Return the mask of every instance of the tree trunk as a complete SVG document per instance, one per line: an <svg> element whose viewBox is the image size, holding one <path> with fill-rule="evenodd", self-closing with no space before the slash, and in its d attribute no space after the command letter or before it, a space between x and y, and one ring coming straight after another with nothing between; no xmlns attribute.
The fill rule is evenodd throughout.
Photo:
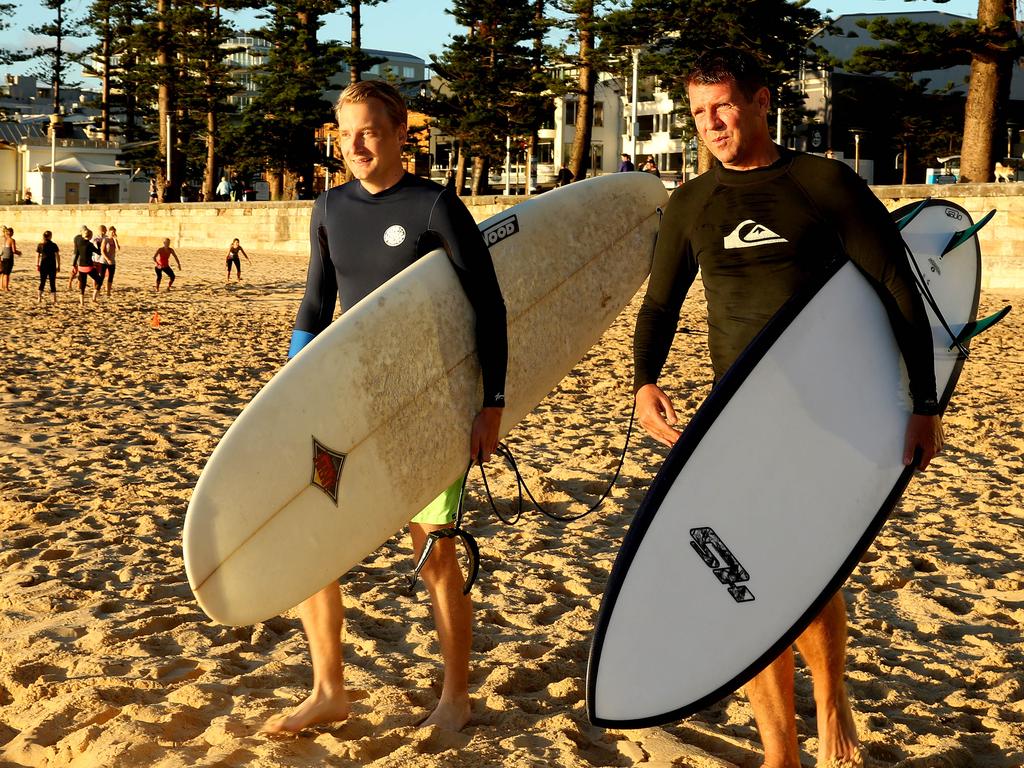
<svg viewBox="0 0 1024 768"><path fill-rule="evenodd" d="M354 84L360 82L362 74L358 56L361 54L361 0L350 0L351 32L351 50L353 54L350 66L350 84Z"/></svg>
<svg viewBox="0 0 1024 768"><path fill-rule="evenodd" d="M459 197L463 194L466 172L466 157L461 140L458 147L455 180L456 193Z"/></svg>
<svg viewBox="0 0 1024 768"><path fill-rule="evenodd" d="M170 124L169 118L175 111L170 45L170 32L167 17L169 10L170 0L157 0L158 28L157 62L160 79L158 89L159 153L161 163L157 171L158 199L163 200L172 201L178 198L180 182L177 181L175 155L175 126Z"/></svg>
<svg viewBox="0 0 1024 768"><path fill-rule="evenodd" d="M483 155L478 155L473 158L473 169L471 187L471 195L478 196L485 194L489 189L488 175L489 169L489 159Z"/></svg>
<svg viewBox="0 0 1024 768"><path fill-rule="evenodd" d="M269 189L269 196L272 201L277 201L282 200L284 173L283 168L268 168L266 172L266 179Z"/></svg>
<svg viewBox="0 0 1024 768"><path fill-rule="evenodd" d="M111 55L112 33L109 12L104 19L101 44L100 63L102 68L101 79L101 133L103 141L110 141L110 61Z"/></svg>
<svg viewBox="0 0 1024 768"><path fill-rule="evenodd" d="M712 168L714 161L714 157L704 142L698 139L698 156L697 171L698 175L705 173Z"/></svg>
<svg viewBox="0 0 1024 768"><path fill-rule="evenodd" d="M961 149L960 182L990 182L993 178L993 163L997 153L997 134L1001 95L1008 91L1000 81L1008 69L1003 62L1009 57L1002 45L1015 36L1013 0L979 0L978 17L980 31L992 36L992 41L972 56L969 88L966 101L963 137Z"/></svg>
<svg viewBox="0 0 1024 768"><path fill-rule="evenodd" d="M586 2L578 13L579 39L579 75L577 95L577 110L575 124L575 134L570 154L569 169L576 179L584 179L589 164L593 119L593 104L595 84L595 74L591 62L594 38L592 26L593 20L593 2Z"/></svg>
<svg viewBox="0 0 1024 768"><path fill-rule="evenodd" d="M214 201L217 164L217 141L218 115L215 101L212 95L215 87L212 71L213 66L212 62L206 62L207 72L206 85L207 89L206 100L207 109L206 120L206 143L207 155L202 186L203 201ZM215 12L210 33L211 38L220 26L220 4L218 0L215 6Z"/></svg>

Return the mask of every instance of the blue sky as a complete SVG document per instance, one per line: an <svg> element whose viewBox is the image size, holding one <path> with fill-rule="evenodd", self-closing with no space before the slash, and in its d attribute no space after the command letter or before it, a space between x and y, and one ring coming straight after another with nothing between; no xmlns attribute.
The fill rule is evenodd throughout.
<svg viewBox="0 0 1024 768"><path fill-rule="evenodd" d="M368 48L399 51L420 56L429 62L429 54L439 54L446 43L459 29L451 15L444 11L451 4L446 0L389 0L379 6L363 8L363 45ZM936 10L958 15L976 17L978 0L950 0L946 3L926 2L922 0L813 0L809 5L830 16L847 13L886 13ZM22 4L9 28L0 32L0 45L9 50L22 50L33 45L33 37L26 32L27 28L53 18L53 14L30 1ZM348 16L340 12L327 19L325 38L347 40L349 36ZM66 7L70 15L81 15L90 6L90 0L71 0ZM7 71L24 72L27 65L19 65ZM240 21L239 26L257 26L250 16L250 22Z"/></svg>

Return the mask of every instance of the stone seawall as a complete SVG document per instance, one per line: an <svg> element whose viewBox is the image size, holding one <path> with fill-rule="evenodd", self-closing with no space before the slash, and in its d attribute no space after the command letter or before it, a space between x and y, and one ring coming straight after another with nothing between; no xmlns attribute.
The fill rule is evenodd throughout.
<svg viewBox="0 0 1024 768"><path fill-rule="evenodd" d="M52 231L56 242L66 251L82 223L96 230L100 224L115 225L124 248L155 249L166 236L184 256L190 247L227 249L232 239L238 236L246 250L262 256L276 252L301 253L308 250L311 201L278 202L104 205L0 206L0 223L13 227L22 250L30 254L46 228ZM998 215L979 233L984 257L984 288L1024 288L1024 184L966 184L945 186L914 185L873 187L876 194L889 209L931 196L942 196L961 205L977 218L995 207ZM522 197L484 196L464 198L476 221L481 221L527 198Z"/></svg>

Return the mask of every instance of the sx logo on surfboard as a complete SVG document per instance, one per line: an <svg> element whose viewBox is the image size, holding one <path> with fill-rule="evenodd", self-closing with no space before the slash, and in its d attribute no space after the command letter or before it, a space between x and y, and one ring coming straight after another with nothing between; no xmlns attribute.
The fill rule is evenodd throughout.
<svg viewBox="0 0 1024 768"><path fill-rule="evenodd" d="M721 583L727 586L727 590L736 602L740 603L753 601L755 598L751 591L741 583L750 581L749 574L715 531L708 526L690 529L690 544L706 565L710 568Z"/></svg>

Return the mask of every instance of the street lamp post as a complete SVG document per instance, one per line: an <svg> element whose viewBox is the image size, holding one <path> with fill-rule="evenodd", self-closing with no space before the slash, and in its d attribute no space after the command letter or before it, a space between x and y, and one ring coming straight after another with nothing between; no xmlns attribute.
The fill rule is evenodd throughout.
<svg viewBox="0 0 1024 768"><path fill-rule="evenodd" d="M860 144L861 136L866 132L860 128L851 128L850 132L854 137L855 146L854 163L854 169L858 176L860 172L859 168L860 162Z"/></svg>

